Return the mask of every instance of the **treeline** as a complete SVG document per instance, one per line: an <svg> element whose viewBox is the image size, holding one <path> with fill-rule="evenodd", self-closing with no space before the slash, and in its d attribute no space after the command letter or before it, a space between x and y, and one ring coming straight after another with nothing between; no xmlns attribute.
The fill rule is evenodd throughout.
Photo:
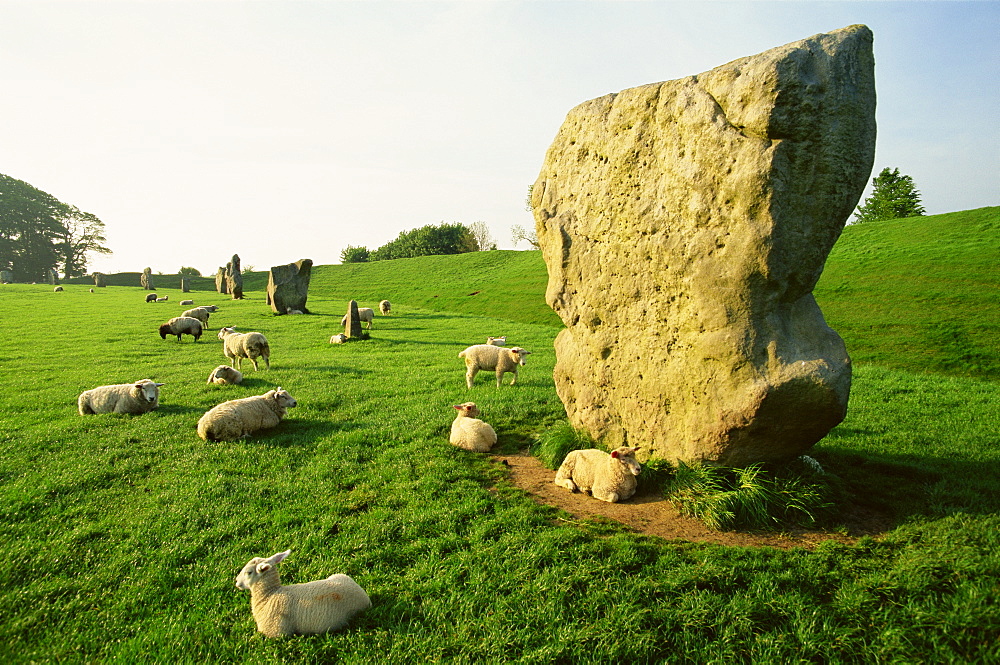
<svg viewBox="0 0 1000 665"><path fill-rule="evenodd" d="M14 282L45 282L53 270L62 272L66 278L85 274L87 267L87 254L92 253L110 254L111 250L105 247L104 223L94 215L80 210L29 184L0 173L0 271L10 274Z"/></svg>
<svg viewBox="0 0 1000 665"><path fill-rule="evenodd" d="M347 246L341 253L341 263L356 263L423 256L457 254L497 248L492 242L486 224L478 221L470 226L459 223L442 223L435 225L429 225L401 233L396 239L372 251L364 247Z"/></svg>

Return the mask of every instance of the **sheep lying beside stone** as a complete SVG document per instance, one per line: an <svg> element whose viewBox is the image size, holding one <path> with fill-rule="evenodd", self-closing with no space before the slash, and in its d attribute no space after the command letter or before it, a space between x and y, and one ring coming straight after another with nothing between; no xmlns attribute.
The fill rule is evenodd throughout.
<svg viewBox="0 0 1000 665"><path fill-rule="evenodd" d="M382 300L379 304L379 310L382 315L389 315L391 312L391 305L390 301L386 300Z"/></svg>
<svg viewBox="0 0 1000 665"><path fill-rule="evenodd" d="M218 337L224 342L224 356L235 362L237 369L242 369L241 364L243 358L250 359L253 364L255 371L259 369L257 359L262 357L269 370L269 359L270 353L269 344L265 336L259 332L239 333L235 332L235 328L230 327L219 330Z"/></svg>
<svg viewBox="0 0 1000 665"><path fill-rule="evenodd" d="M488 452L497 441L497 435L491 426L478 418L480 411L474 402L468 402L453 406L458 412L451 426L450 443L460 448L475 452Z"/></svg>
<svg viewBox="0 0 1000 665"><path fill-rule="evenodd" d="M276 427L287 413L287 408L296 407L296 400L286 391L279 387L262 395L227 401L213 407L200 418L197 425L197 434L206 441L229 441L248 436L256 431Z"/></svg>
<svg viewBox="0 0 1000 665"><path fill-rule="evenodd" d="M506 336L502 336L500 337L488 337L486 344L501 347L505 346L506 342Z"/></svg>
<svg viewBox="0 0 1000 665"><path fill-rule="evenodd" d="M144 379L128 384L119 384L102 386L85 391L78 396L78 410L80 415L85 415L105 413L117 413L140 414L148 412L158 407L159 388L164 383L156 383L149 379Z"/></svg>
<svg viewBox="0 0 1000 665"><path fill-rule="evenodd" d="M332 344L339 344L346 343L349 339L346 334L342 333L338 333L331 336L329 342Z"/></svg>
<svg viewBox="0 0 1000 665"><path fill-rule="evenodd" d="M371 329L374 318L374 312L372 308L358 308L359 321L363 323L367 322L367 329ZM345 314L341 322L341 326L346 326L348 322L348 316Z"/></svg>
<svg viewBox="0 0 1000 665"><path fill-rule="evenodd" d="M285 586L281 585L277 565L290 554L289 550L264 558L256 557L250 560L239 573L235 581L237 588L250 591L252 612L258 631L267 637L278 637L296 634L318 634L342 628L356 614L371 607L371 602L366 592L347 574L335 574L325 579Z"/></svg>
<svg viewBox="0 0 1000 665"><path fill-rule="evenodd" d="M179 343L183 334L188 334L193 336L195 341L199 340L203 330L201 321L195 318L182 316L173 318L159 327L159 332L162 339L166 339L166 335L176 335Z"/></svg>
<svg viewBox="0 0 1000 665"><path fill-rule="evenodd" d="M637 483L636 478L640 473L641 467L634 455L640 448L620 447L608 453L596 449L572 450L566 457L559 468L554 480L555 484L573 491L578 490L589 491L594 498L613 503L627 499L634 495Z"/></svg>
<svg viewBox="0 0 1000 665"><path fill-rule="evenodd" d="M208 330L208 324L210 316L210 313L207 308L201 307L193 308L185 311L180 315L183 317L195 318L202 322L203 330Z"/></svg>
<svg viewBox="0 0 1000 665"><path fill-rule="evenodd" d="M206 384L216 384L221 385L234 384L238 384L242 382L243 376L241 372L227 365L220 365L211 371Z"/></svg>
<svg viewBox="0 0 1000 665"><path fill-rule="evenodd" d="M497 387L501 385L504 373L511 371L514 375L510 385L514 385L517 379L518 367L526 364L525 357L532 353L520 347L505 348L487 344L471 345L458 354L458 358L464 358L467 369L466 376L467 387L471 388L476 374L481 370L495 371Z"/></svg>

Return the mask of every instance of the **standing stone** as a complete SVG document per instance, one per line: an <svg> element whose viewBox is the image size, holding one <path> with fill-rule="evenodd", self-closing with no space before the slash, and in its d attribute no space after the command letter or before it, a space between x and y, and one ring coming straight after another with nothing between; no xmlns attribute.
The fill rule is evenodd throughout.
<svg viewBox="0 0 1000 665"><path fill-rule="evenodd" d="M349 302L346 318L345 329L345 334L348 339L364 337L360 320L357 303L354 299Z"/></svg>
<svg viewBox="0 0 1000 665"><path fill-rule="evenodd" d="M155 288L152 277L151 272L151 268L146 267L143 271L140 277L140 282L143 289L148 290L154 290Z"/></svg>
<svg viewBox="0 0 1000 665"><path fill-rule="evenodd" d="M48 283L51 285L55 285L59 284L58 272L53 268L49 268L48 273Z"/></svg>
<svg viewBox="0 0 1000 665"><path fill-rule="evenodd" d="M269 277L266 295L266 301L275 313L286 314L289 308L301 311L305 314L310 313L305 305L307 299L309 284L313 262L309 259L304 259L291 264L271 267Z"/></svg>
<svg viewBox="0 0 1000 665"><path fill-rule="evenodd" d="M13 272L8 270L0 271L0 283L8 284L13 282Z"/></svg>
<svg viewBox="0 0 1000 665"><path fill-rule="evenodd" d="M228 287L226 277L226 268L219 267L215 277L215 283L216 291L221 294L228 294Z"/></svg>
<svg viewBox="0 0 1000 665"><path fill-rule="evenodd" d="M190 292L190 281L189 277L185 276L180 276L180 286L181 292L186 293Z"/></svg>
<svg viewBox="0 0 1000 665"><path fill-rule="evenodd" d="M240 257L235 253L226 267L225 276L228 292L232 295L232 299L243 299L243 280L240 268Z"/></svg>
<svg viewBox="0 0 1000 665"><path fill-rule="evenodd" d="M698 76L634 88L586 102L571 110L552 144L531 194L537 233L549 274L546 299L567 326L556 338L555 384L571 422L614 447L624 442L671 461L713 461L732 466L792 458L807 450L845 417L851 378L850 361L842 339L827 326L812 293L828 254L863 192L874 161L875 100L872 34L866 26L851 26L728 63Z"/></svg>
<svg viewBox="0 0 1000 665"><path fill-rule="evenodd" d="M93 280L96 287L102 288L106 287L105 275L98 272L93 274Z"/></svg>

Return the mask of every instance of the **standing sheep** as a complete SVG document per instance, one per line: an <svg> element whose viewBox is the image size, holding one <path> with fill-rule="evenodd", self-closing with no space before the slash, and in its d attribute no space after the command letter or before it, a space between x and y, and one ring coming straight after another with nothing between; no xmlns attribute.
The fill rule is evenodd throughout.
<svg viewBox="0 0 1000 665"><path fill-rule="evenodd" d="M640 448L620 447L608 453L595 449L574 450L569 453L560 466L554 480L555 484L573 491L577 489L590 492L594 498L612 503L628 499L634 495L637 483L636 478L640 473L641 467L634 455Z"/></svg>
<svg viewBox="0 0 1000 665"><path fill-rule="evenodd" d="M520 347L507 348L494 346L489 344L479 344L470 346L458 354L458 358L464 358L467 369L466 376L467 387L471 388L476 374L481 370L488 370L495 371L497 387L500 386L504 373L511 371L514 375L510 385L514 385L517 379L518 367L526 364L525 357L532 353Z"/></svg>
<svg viewBox="0 0 1000 665"><path fill-rule="evenodd" d="M387 315L391 314L391 305L390 301L386 300L382 300L379 304L379 310L382 315Z"/></svg>
<svg viewBox="0 0 1000 665"><path fill-rule="evenodd" d="M199 419L197 426L197 433L204 441L229 441L248 436L256 431L276 427L285 416L288 408L295 407L298 403L288 392L279 387L262 395L227 401L214 406Z"/></svg>
<svg viewBox="0 0 1000 665"><path fill-rule="evenodd" d="M183 317L188 317L198 319L202 324L203 330L208 330L208 325L210 314L207 308L201 307L193 308L185 311L180 315Z"/></svg>
<svg viewBox="0 0 1000 665"><path fill-rule="evenodd" d="M359 322L367 322L367 329L371 329L374 318L374 311L370 308L358 308ZM341 322L341 326L346 326L348 322L348 318L346 313Z"/></svg>
<svg viewBox="0 0 1000 665"><path fill-rule="evenodd" d="M183 334L188 334L193 336L196 343L201 336L203 330L201 321L195 318L182 316L173 318L159 327L159 333L162 339L166 339L167 335L176 335L179 343Z"/></svg>
<svg viewBox="0 0 1000 665"><path fill-rule="evenodd" d="M220 365L211 371L206 384L216 384L220 385L233 384L240 384L243 379L242 373L235 369L227 365Z"/></svg>
<svg viewBox="0 0 1000 665"><path fill-rule="evenodd" d="M451 428L450 443L462 449L477 452L488 452L497 441L497 436L493 428L487 423L479 419L480 411L474 402L467 402L462 404L453 406L458 412Z"/></svg>
<svg viewBox="0 0 1000 665"><path fill-rule="evenodd" d="M105 413L117 413L140 414L156 409L158 405L159 389L164 383L156 383L149 379L143 379L130 384L119 384L102 386L82 392L78 398L78 410L80 415L85 415Z"/></svg>
<svg viewBox="0 0 1000 665"><path fill-rule="evenodd" d="M151 293L146 295L145 300L146 303L154 302L157 300L157 296L155 293Z"/></svg>
<svg viewBox="0 0 1000 665"><path fill-rule="evenodd" d="M239 333L235 332L235 328L230 327L220 329L218 336L224 342L224 356L235 362L237 369L242 369L241 364L243 358L250 359L253 364L255 371L259 370L257 358L262 358L269 370L269 359L270 353L269 344L265 336L259 332Z"/></svg>
<svg viewBox="0 0 1000 665"><path fill-rule="evenodd" d="M237 588L250 591L252 612L258 631L267 637L278 637L296 634L318 634L342 628L356 614L371 607L371 602L367 594L352 578L345 574L335 574L325 579L285 586L281 585L277 565L291 553L287 550L265 558L255 557L248 562L236 577L235 583Z"/></svg>

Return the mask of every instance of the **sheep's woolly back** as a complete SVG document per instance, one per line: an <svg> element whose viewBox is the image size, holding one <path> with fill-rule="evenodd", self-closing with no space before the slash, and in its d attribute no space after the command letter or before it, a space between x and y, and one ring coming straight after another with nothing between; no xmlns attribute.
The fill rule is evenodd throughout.
<svg viewBox="0 0 1000 665"><path fill-rule="evenodd" d="M224 355L234 361L238 369L242 370L241 363L244 358L251 360L256 371L258 368L257 358L262 358L269 369L269 358L270 354L269 343L264 335L258 332L238 333L232 328L221 328L218 337L224 341Z"/></svg>
<svg viewBox="0 0 1000 665"><path fill-rule="evenodd" d="M487 452L497 443L497 436L493 428L487 423L477 418L481 413L474 403L469 402L453 406L458 412L451 428L450 443L460 448L475 452Z"/></svg>
<svg viewBox="0 0 1000 665"><path fill-rule="evenodd" d="M531 353L520 347L501 347L490 344L476 344L468 347L458 354L458 358L464 358L467 369L466 377L467 387L471 388L476 374L482 370L495 371L497 386L501 385L503 374L509 372L514 374L511 385L516 383L518 371L518 366L526 364L525 357Z"/></svg>
<svg viewBox="0 0 1000 665"><path fill-rule="evenodd" d="M243 376L241 372L227 365L218 365L210 374L207 383L223 385L228 384L238 384L242 382Z"/></svg>
<svg viewBox="0 0 1000 665"><path fill-rule="evenodd" d="M374 312L372 308L358 308L359 321L367 324L366 328L371 330L374 318ZM348 316L345 314L341 321L341 326L346 326L347 322Z"/></svg>
<svg viewBox="0 0 1000 665"><path fill-rule="evenodd" d="M287 413L287 408L296 406L296 402L289 393L279 387L262 395L227 401L217 405L204 414L198 422L197 427L198 436L207 441L228 441L237 439L263 429L275 427Z"/></svg>
<svg viewBox="0 0 1000 665"><path fill-rule="evenodd" d="M205 308L200 307L187 310L182 313L180 317L186 317L198 319L203 324L203 329L207 329L207 325L210 317L210 312Z"/></svg>
<svg viewBox="0 0 1000 665"><path fill-rule="evenodd" d="M590 492L594 498L610 502L615 502L627 499L634 495L637 483L636 478L640 471L640 466L634 455L640 448L620 447L609 453L595 449L588 449L571 451L560 466L554 480L555 484L573 491L577 489Z"/></svg>
<svg viewBox="0 0 1000 665"><path fill-rule="evenodd" d="M196 341L201 336L203 329L202 322L196 318L184 316L172 318L164 324L160 326L159 330L161 337L165 339L166 335L177 335L179 341L182 334L188 334L194 336Z"/></svg>
<svg viewBox="0 0 1000 665"><path fill-rule="evenodd" d="M78 411L80 415L86 415L104 413L118 413L141 414L154 410L158 407L159 387L165 384L156 383L149 379L143 379L133 383L102 386L85 391L78 396Z"/></svg>

